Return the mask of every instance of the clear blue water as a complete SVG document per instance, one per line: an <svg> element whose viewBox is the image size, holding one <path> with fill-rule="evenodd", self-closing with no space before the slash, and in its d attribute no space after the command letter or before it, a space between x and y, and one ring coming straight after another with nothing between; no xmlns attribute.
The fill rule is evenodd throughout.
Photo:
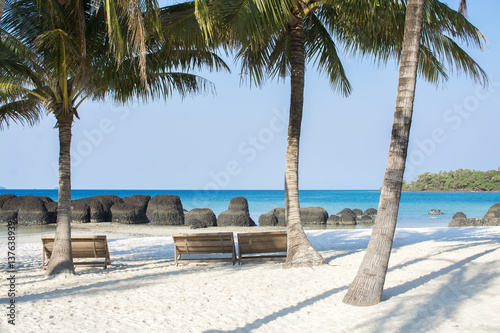
<svg viewBox="0 0 500 333"><path fill-rule="evenodd" d="M398 227L442 227L447 226L453 215L459 211L463 212L469 217L483 217L489 208L493 205L500 202L500 193L457 193L453 192L437 193L406 192L402 194L398 220ZM215 191L181 190L72 190L72 199L77 199L99 195L112 194L123 197L139 194L154 196L162 194L171 194L180 196L184 208L188 210L195 208L211 208L216 215L228 208L229 201L234 197L243 196L248 200L251 217L257 222L260 215L267 212L276 207L284 207L284 190L227 190ZM371 208L378 208L379 192L367 190L346 191L342 190L302 190L300 194L301 207L319 206L327 210L329 214L335 214L345 208L358 208L364 210ZM18 196L25 195L47 196L57 201L57 190L5 190L1 189L0 195L10 193ZM427 213L432 209L441 209L446 215L435 216L435 220Z"/></svg>

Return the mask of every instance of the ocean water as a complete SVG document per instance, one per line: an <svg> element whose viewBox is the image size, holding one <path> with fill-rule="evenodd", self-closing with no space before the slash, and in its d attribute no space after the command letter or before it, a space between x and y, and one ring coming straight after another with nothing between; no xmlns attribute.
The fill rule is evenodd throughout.
<svg viewBox="0 0 500 333"><path fill-rule="evenodd" d="M424 193L420 192L403 192L398 217L398 227L446 227L454 214L460 211L465 213L469 217L483 217L491 206L500 202L500 193L454 192ZM182 202L184 209L189 210L196 208L210 208L217 215L228 208L229 201L234 197L243 196L248 200L251 217L257 222L260 215L268 212L275 207L284 207L284 190L227 190L213 191L191 190L72 190L72 199L77 199L99 195L113 194L122 197L140 194L154 196L164 194L178 195ZM345 208L358 209L378 208L380 192L369 190L302 190L299 195L301 207L321 207L327 210L328 214L335 214ZM57 190L19 190L1 189L0 194L5 194L47 196L57 202ZM431 216L427 213L432 209L441 209L446 215Z"/></svg>

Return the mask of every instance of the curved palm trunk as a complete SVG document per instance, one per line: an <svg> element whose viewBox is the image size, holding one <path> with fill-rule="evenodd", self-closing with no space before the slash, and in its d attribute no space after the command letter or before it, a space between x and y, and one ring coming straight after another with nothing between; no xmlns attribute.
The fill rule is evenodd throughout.
<svg viewBox="0 0 500 333"><path fill-rule="evenodd" d="M356 276L343 300L344 303L360 306L368 306L378 304L381 300L395 231L406 159L412 115L417 73L417 68L424 8L424 0L408 0L405 25L405 32L400 67L397 98L392 131L390 148L384 180L376 220L366 253Z"/></svg>
<svg viewBox="0 0 500 333"><path fill-rule="evenodd" d="M299 145L303 106L305 67L304 27L302 21L292 26L291 27L291 96L286 158L285 183L285 213L287 225L287 258L284 268L319 265L326 264L326 262L322 257L312 246L306 236L301 224L298 185Z"/></svg>
<svg viewBox="0 0 500 333"><path fill-rule="evenodd" d="M64 273L74 274L74 267L72 258L71 241L71 165L70 161L71 131L73 116L71 115L58 120L60 148L59 163L59 183L58 196L57 219L57 223L55 239L52 256L49 262L45 276L54 275Z"/></svg>

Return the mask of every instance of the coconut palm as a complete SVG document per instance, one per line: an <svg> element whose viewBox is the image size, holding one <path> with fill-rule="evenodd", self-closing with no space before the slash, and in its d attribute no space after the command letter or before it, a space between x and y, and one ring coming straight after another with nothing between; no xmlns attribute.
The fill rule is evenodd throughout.
<svg viewBox="0 0 500 333"><path fill-rule="evenodd" d="M0 41L0 125L8 125L10 120L32 125L42 114L43 109L54 115L59 133L60 150L59 161L59 183L57 225L54 249L46 274L74 273L71 251L71 213L71 177L70 150L72 125L80 105L88 99L99 100L109 98L119 103L124 103L134 98L145 100L151 98L168 97L176 90L181 96L211 89L211 83L200 77L187 73L190 69L205 67L212 69L227 68L221 59L206 50L182 49L181 39L164 42L154 34L146 37L147 50L145 54L147 82L146 87L142 78L141 59L132 51L119 61L110 51L110 39L106 29L106 14L101 5L96 8L91 0L84 1L85 43L81 43L81 33L72 26L78 13L54 0L19 0L7 5L1 24L2 34ZM126 22L129 17L119 17L118 29L126 32ZM85 53L85 62L83 66L81 55Z"/></svg>
<svg viewBox="0 0 500 333"><path fill-rule="evenodd" d="M216 20L225 23L233 45L239 48L237 57L242 63L243 73L253 82L260 86L268 77L285 79L289 74L291 86L290 108L285 175L285 198L288 235L288 255L285 267L319 265L326 263L309 242L303 230L300 218L298 187L299 144L302 118L305 70L306 63L310 62L321 72L325 73L334 89L347 96L351 90L339 54L342 49L347 55L370 56L385 64L391 57L399 60L402 45L405 8L403 1L385 0L354 0L350 1L330 0L323 1L309 0L272 0L264 2L257 0L218 0L213 3ZM476 29L439 1L431 1L437 12L425 27L426 33L422 43L419 71L431 82L448 79L442 62L446 61L460 69L478 76L482 75L480 68L452 39L445 36L449 32L460 38L473 38L468 35L477 35Z"/></svg>
<svg viewBox="0 0 500 333"><path fill-rule="evenodd" d="M399 78L396 102L389 154L379 204L376 220L366 253L355 278L343 300L344 303L360 306L368 306L377 304L381 301L396 225L403 181L413 109L413 105L417 75L422 34L424 23L429 17L432 1L420 0L407 0L405 30L399 74ZM487 79L482 71L475 73L471 73L472 77L485 83ZM479 34L475 41L481 45Z"/></svg>

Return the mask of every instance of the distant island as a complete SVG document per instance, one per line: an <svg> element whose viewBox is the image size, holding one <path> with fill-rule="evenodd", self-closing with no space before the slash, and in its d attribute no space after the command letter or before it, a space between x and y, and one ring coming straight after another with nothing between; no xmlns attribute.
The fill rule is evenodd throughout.
<svg viewBox="0 0 500 333"><path fill-rule="evenodd" d="M2 190L7 189L4 187L0 186L1 191Z"/></svg>
<svg viewBox="0 0 500 333"><path fill-rule="evenodd" d="M455 171L432 173L428 172L418 175L417 179L408 183L404 181L402 190L405 191L485 191L500 191L500 167L499 170L480 171L465 169L460 169Z"/></svg>

